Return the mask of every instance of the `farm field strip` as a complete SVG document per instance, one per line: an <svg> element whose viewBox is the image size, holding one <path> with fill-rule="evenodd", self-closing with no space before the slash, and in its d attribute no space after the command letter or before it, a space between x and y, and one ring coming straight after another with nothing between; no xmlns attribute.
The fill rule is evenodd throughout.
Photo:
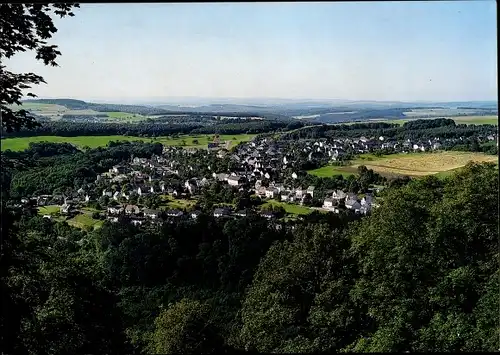
<svg viewBox="0 0 500 355"><path fill-rule="evenodd" d="M449 117L451 118L458 124L476 124L478 125L483 124L487 124L498 125L498 116L497 116L491 115L493 116L459 116Z"/></svg>
<svg viewBox="0 0 500 355"><path fill-rule="evenodd" d="M180 136L175 138L169 137L146 138L131 136L112 135L110 136L79 136L73 137L51 136L22 137L10 138L5 138L0 141L2 151L9 149L13 151L21 151L28 148L30 142L38 142L71 143L80 148L87 146L93 148L105 146L111 141L133 141L156 142L171 146L182 146L198 148L205 148L207 144L213 140L213 135L196 135ZM231 141L233 146L239 143L251 140L256 135L252 134L242 134L240 135L220 135L220 139L221 143L225 141Z"/></svg>
<svg viewBox="0 0 500 355"><path fill-rule="evenodd" d="M388 155L378 158L371 155L362 156L358 159L352 162L351 166L327 166L307 172L320 177L330 177L337 174L345 175L355 173L358 167L363 165L382 175L399 175L422 176L435 174L439 176L444 176L451 173L451 171L458 169L466 165L469 161L480 162L496 162L498 165L498 157L496 156L479 153L447 151L448 152L400 154Z"/></svg>
<svg viewBox="0 0 500 355"><path fill-rule="evenodd" d="M400 154L383 157L379 159L371 161L354 162L353 167L357 167L360 165L364 165L368 168L380 173L385 173L402 175L419 176L434 174L463 167L470 161L481 162L494 162L498 161L498 157L479 153L465 152L455 152L450 151L446 152L413 154Z"/></svg>

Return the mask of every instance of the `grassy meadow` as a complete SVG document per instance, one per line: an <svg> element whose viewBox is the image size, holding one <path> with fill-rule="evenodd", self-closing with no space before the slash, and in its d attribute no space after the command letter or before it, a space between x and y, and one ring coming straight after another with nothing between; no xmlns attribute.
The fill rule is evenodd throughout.
<svg viewBox="0 0 500 355"><path fill-rule="evenodd" d="M105 221L93 219L89 213L82 213L84 214L79 214L72 218L67 220L68 224L81 229L91 228L94 229L101 227Z"/></svg>
<svg viewBox="0 0 500 355"><path fill-rule="evenodd" d="M189 210L193 208L197 201L196 200L176 199L173 198L168 195L161 195L161 197L164 202L165 203L159 208L164 210L173 209Z"/></svg>
<svg viewBox="0 0 500 355"><path fill-rule="evenodd" d="M336 175L344 175L342 176L347 177L352 174L356 173L356 169L355 169L351 166L336 166L328 165L313 170L309 170L308 173L315 176L323 178L326 177L330 177Z"/></svg>
<svg viewBox="0 0 500 355"><path fill-rule="evenodd" d="M261 205L261 209L265 210L266 207L270 205L275 206L279 206L283 207L288 214L301 215L305 215L310 213L313 211L309 208L304 206L283 202L279 202L275 200L268 200L263 204Z"/></svg>
<svg viewBox="0 0 500 355"><path fill-rule="evenodd" d="M384 176L391 176L406 175L415 177L435 174L441 178L450 174L455 170L465 166L469 161L480 162L494 162L498 163L498 157L481 153L448 151L440 151L442 152L424 153L395 154L378 157L371 154L366 154L362 155L348 166L327 166L317 169L308 171L308 173L321 177L328 177L339 174L346 175L356 173L357 168L361 165L365 166Z"/></svg>
<svg viewBox="0 0 500 355"><path fill-rule="evenodd" d="M59 214L60 210L60 206L58 205L51 205L47 206L44 206L38 207L38 213L41 215L52 215Z"/></svg>
<svg viewBox="0 0 500 355"><path fill-rule="evenodd" d="M62 143L64 142L73 144L80 148L87 146L93 148L105 146L111 141L133 141L158 142L170 146L181 146L197 148L205 148L209 142L213 142L213 135L187 135L174 138L165 136L164 137L150 138L137 137L131 136L112 135L108 136L80 136L72 137L50 136L22 137L1 139L1 150L21 151L27 149L30 142L49 142ZM231 141L231 147L241 142L245 142L250 140L256 135L252 134L242 134L238 135L220 135L220 139L221 143L225 141Z"/></svg>

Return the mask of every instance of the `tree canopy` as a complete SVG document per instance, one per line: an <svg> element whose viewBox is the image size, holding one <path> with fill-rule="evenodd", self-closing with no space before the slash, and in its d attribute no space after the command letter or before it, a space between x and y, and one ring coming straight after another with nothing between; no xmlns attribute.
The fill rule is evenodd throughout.
<svg viewBox="0 0 500 355"><path fill-rule="evenodd" d="M35 59L41 61L46 65L57 66L56 58L61 54L57 46L48 42L57 31L53 21L53 15L62 18L67 16L72 17L74 8L78 8L79 4L69 3L41 4L12 4L2 3L0 7L1 18L0 23L0 58L10 59L17 53L31 51L35 53ZM21 105L21 100L24 95L32 97L37 97L32 92L24 93L24 90L29 89L34 85L45 83L43 77L34 73L14 73L8 70L5 64L0 64L0 106L2 117L2 128L8 131L18 130L24 127L33 128L37 123L34 117L25 110L14 111L9 105Z"/></svg>

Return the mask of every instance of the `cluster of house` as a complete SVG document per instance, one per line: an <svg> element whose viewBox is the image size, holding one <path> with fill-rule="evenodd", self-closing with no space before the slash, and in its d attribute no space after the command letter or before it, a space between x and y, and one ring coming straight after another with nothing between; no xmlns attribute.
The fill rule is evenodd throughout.
<svg viewBox="0 0 500 355"><path fill-rule="evenodd" d="M285 143L267 139L260 139L239 146L232 152L221 150L217 152L207 151L206 154L215 154L219 158L229 158L233 163L233 170L223 173L212 172L211 175L188 178L181 184L172 184L170 177L178 177L189 171L191 175L196 175L196 169L189 163L189 156L192 152L176 147L165 147L162 155L149 158L133 157L129 163L112 167L108 172L98 175L95 181L67 195L41 195L34 199L37 206L60 205L62 214L72 214L77 207L98 199L102 196L107 196L110 203L105 209L109 219L116 221L118 215L123 214L134 217L133 223L140 223L144 219L156 220L163 214L159 211L140 209L135 205L127 203L133 195L142 196L153 194L166 194L178 199L196 195L202 187L214 180L225 182L230 186L250 189L263 198L274 199L278 198L282 201L302 204L307 197L314 198L314 185L305 189L288 187L276 181L283 181L283 170L293 167L296 161L294 154L297 148L291 149ZM243 215L242 210L235 213L226 208L219 208L214 211L214 216ZM316 147L325 147L325 142L304 142L305 151L311 151ZM181 217L185 212L178 210L171 210L163 213L170 217ZM298 178L297 172L292 172L290 176L293 180ZM263 211L264 217L271 218L272 214ZM263 179L270 183L266 187L262 186ZM183 156L182 162L176 157ZM197 212L191 214L196 217Z"/></svg>
<svg viewBox="0 0 500 355"><path fill-rule="evenodd" d="M69 214L77 207L106 195L112 203L105 208L109 218L116 221L119 214L134 216L141 214L144 218L157 219L162 213L146 209L138 211L138 207L127 202L133 195L142 196L153 194L163 194L178 198L184 198L197 195L202 187L216 180L237 188L253 190L262 198L277 199L286 202L303 204L307 198L315 199L314 186L303 188L292 188L283 182L298 179L298 171L294 169L299 159L315 159L319 155L336 161L348 148L364 152L377 146L410 147L415 150L425 150L428 145L433 149L439 149L439 139L424 143L400 142L392 142L382 137L371 139L361 137L357 139L345 139L286 141L264 138L238 145L230 152L224 149L215 151L209 149L199 154L205 154L209 162L208 156L227 159L233 163L230 171L218 172L223 169L208 166L209 173L202 174L198 172L200 164L204 164L204 156L190 159L190 155L195 152L178 147L165 147L162 155L155 155L151 159L135 157L126 164L115 166L107 172L97 176L96 181L81 188L69 195L42 195L36 197L36 204L41 207L50 204L57 204L61 206L61 213ZM368 213L373 205L372 197L366 196L360 199L352 194L342 195L343 192L336 192L323 201L323 208L335 212L344 207L362 214ZM214 216L235 215L227 209L222 208L214 211ZM185 212L177 210L166 211L167 216L180 218ZM110 205L118 203L123 204L118 207ZM183 180L179 176L191 176ZM178 180L174 185L171 178ZM241 210L236 215L242 215ZM264 217L271 218L270 214Z"/></svg>
<svg viewBox="0 0 500 355"><path fill-rule="evenodd" d="M435 138L427 141L417 141L415 142L410 139L401 142L393 140L389 140L382 136L377 139L362 137L358 139L352 139L348 138L342 139L334 139L330 141L325 140L321 140L313 142L306 142L303 151L308 153L308 161L316 158L327 157L332 161L336 161L340 160L350 151L356 154L368 153L378 149L393 149L398 152L425 151L442 149L442 144L439 138Z"/></svg>
<svg viewBox="0 0 500 355"><path fill-rule="evenodd" d="M309 141L304 141L303 151L308 153L308 160L313 159L314 155L323 154L328 157L333 161L340 160L349 150L357 154L367 153L382 149L392 149L397 152L405 153L409 152L438 150L448 145L452 145L465 139L463 137L455 138L447 138L443 139L436 137L426 140L412 140L414 139L398 140L382 136L368 138L363 136L358 138L346 138L324 139ZM498 140L496 135L489 135L476 137L480 142L497 141L498 145Z"/></svg>
<svg viewBox="0 0 500 355"><path fill-rule="evenodd" d="M331 197L325 198L323 204L323 208L333 212L338 213L342 207L342 205L349 210L356 212L354 213L366 214L370 213L372 209L380 206L376 203L375 199L371 193L368 193L360 199L356 194L352 193L346 193L341 190L337 190L332 193Z"/></svg>
<svg viewBox="0 0 500 355"><path fill-rule="evenodd" d="M144 208L142 209L135 205L122 205L120 206L108 207L107 211L108 213L107 219L113 222L119 222L119 216L122 215L129 217L130 223L137 225L141 225L146 222L156 222L161 223L160 219L166 217L175 218L179 218L183 217L195 219L199 217L202 212L198 210L194 210L189 212L185 212L178 209L173 209L164 211ZM217 218L234 216L235 217L245 217L252 211L246 210L233 211L231 207L223 206L214 208L212 215ZM274 213L270 211L262 211L258 214L265 218L270 219L275 217Z"/></svg>

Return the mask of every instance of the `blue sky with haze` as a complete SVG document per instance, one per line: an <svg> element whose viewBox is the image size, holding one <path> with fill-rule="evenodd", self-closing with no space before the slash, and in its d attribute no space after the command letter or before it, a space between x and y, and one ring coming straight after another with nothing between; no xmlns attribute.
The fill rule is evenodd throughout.
<svg viewBox="0 0 500 355"><path fill-rule="evenodd" d="M176 97L190 96L205 97L256 97L373 100L497 100L496 6L494 1L437 2L259 3L162 4L82 4L73 17L55 21L59 30L53 40L63 53L59 60L60 68L48 68L35 61L31 53L20 54L9 61L9 68L19 72L33 71L44 76L48 84L39 86L34 91L41 97L67 97L85 99Z"/></svg>

